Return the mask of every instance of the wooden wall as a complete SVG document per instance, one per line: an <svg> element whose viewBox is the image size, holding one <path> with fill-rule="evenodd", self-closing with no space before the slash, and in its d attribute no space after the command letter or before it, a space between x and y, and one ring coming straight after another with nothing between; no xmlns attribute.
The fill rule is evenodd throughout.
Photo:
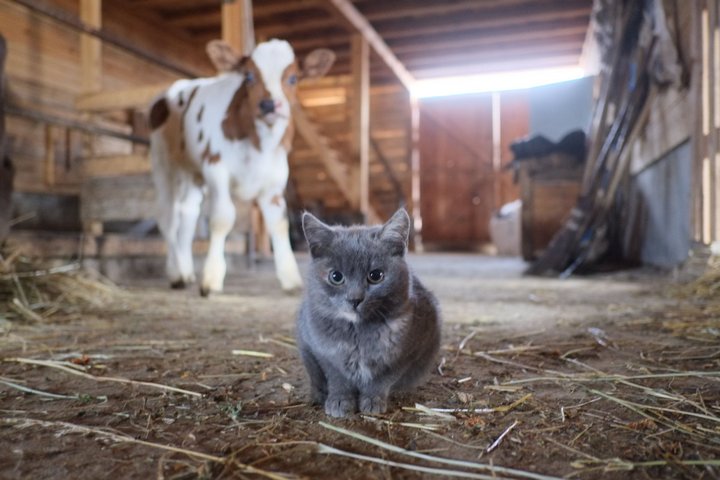
<svg viewBox="0 0 720 480"><path fill-rule="evenodd" d="M0 30L8 42L7 77L8 104L69 119L82 120L82 116L75 108L75 102L81 91L79 40L80 34L9 0L0 0ZM17 170L16 191L77 194L81 183L83 160L91 153L87 135L63 127L51 126L10 114L7 121L8 133ZM104 0L103 5L104 28L139 47L183 64L189 69L205 74L213 72L204 52L204 45L198 45L179 32L169 28L158 29L152 18L136 18L123 2ZM178 75L133 56L113 46L103 45L102 89L117 89L173 81ZM133 147L129 142L103 137L92 142L93 154L98 157L131 153ZM126 115L122 112L96 119L96 123L129 132ZM45 0L44 4L77 16L79 2L75 0Z"/></svg>
<svg viewBox="0 0 720 480"><path fill-rule="evenodd" d="M425 247L431 249L476 249L489 242L489 222L492 214L504 204L520 197L518 187L513 183L511 173L502 169L513 158L508 145L514 140L528 134L528 104L525 92L510 92L497 95L494 110L492 94L471 95L421 100L420 135L421 179L420 197L423 225L422 236ZM500 115L493 135L493 110Z"/></svg>
<svg viewBox="0 0 720 480"><path fill-rule="evenodd" d="M80 34L75 31L9 0L0 0L0 30L8 41L7 81L10 104L67 119L87 121L89 117L75 108L76 101L81 97ZM8 119L8 133L13 145L12 154L17 165L16 191L76 195L82 191L83 179L133 173L145 184L149 163L145 157L147 148L107 137L91 137L81 132L59 126L51 126L11 114ZM371 87L371 134L376 148L371 148L370 171L371 204L381 218L389 217L402 200L410 197L409 140L409 94L398 84ZM170 26L168 22L144 13L139 17L124 0L103 0L103 29L150 53L158 55L200 75L211 75L215 72L206 57L204 45L193 41L183 32ZM300 97L307 115L350 174L354 160L350 154L350 129L349 108L352 98L352 83L350 77L346 75L326 78L301 87ZM298 133L291 158L291 203L298 209L318 207L318 211L342 214L352 210L346 198L329 176L318 152L306 144ZM113 91L172 82L181 75L150 63L114 46L102 44L102 91ZM93 114L92 122L130 134L132 119L138 116L132 111L117 111L110 114ZM77 16L79 0L45 0L44 5Z"/></svg>

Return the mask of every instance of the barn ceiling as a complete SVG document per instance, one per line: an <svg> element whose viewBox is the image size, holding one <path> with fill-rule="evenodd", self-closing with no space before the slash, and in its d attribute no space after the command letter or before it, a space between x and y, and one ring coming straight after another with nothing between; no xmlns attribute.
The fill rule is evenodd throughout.
<svg viewBox="0 0 720 480"><path fill-rule="evenodd" d="M354 6L361 12L414 77L423 78L525 68L573 65L578 63L588 26L593 0L353 0ZM301 55L317 47L329 47L337 53L338 59L333 74L345 74L350 72L350 33L329 0L253 0L253 12L256 36L259 40L277 37L288 39ZM219 0L126 0L139 14L147 13L203 42L220 37L221 13ZM372 59L372 74L375 81L392 80L392 74L378 57Z"/></svg>

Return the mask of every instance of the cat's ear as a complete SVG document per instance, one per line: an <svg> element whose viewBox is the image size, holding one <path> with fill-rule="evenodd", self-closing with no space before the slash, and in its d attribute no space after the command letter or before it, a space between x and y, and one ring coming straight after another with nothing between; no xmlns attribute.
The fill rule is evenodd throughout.
<svg viewBox="0 0 720 480"><path fill-rule="evenodd" d="M405 209L401 208L383 225L380 234L380 239L389 245L392 250L393 255L403 255L407 249L410 227L410 218Z"/></svg>
<svg viewBox="0 0 720 480"><path fill-rule="evenodd" d="M305 236L309 246L312 257L315 258L322 256L324 251L330 244L334 237L334 233L331 227L327 225L308 212L304 212L302 219L302 225Z"/></svg>

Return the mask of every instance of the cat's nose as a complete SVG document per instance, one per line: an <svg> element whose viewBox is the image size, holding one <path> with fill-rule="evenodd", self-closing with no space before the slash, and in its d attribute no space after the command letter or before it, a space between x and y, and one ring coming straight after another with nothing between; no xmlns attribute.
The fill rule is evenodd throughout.
<svg viewBox="0 0 720 480"><path fill-rule="evenodd" d="M357 310L358 306L361 304L364 299L364 297L360 297L356 298L348 298L348 302L352 305L354 310Z"/></svg>

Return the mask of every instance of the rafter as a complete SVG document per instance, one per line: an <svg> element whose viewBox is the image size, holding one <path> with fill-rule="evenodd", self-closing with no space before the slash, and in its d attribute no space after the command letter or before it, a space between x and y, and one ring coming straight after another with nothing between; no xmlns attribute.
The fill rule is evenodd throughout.
<svg viewBox="0 0 720 480"><path fill-rule="evenodd" d="M360 13L349 0L327 0L347 22L361 34L372 48L383 60L405 87L410 90L414 83L414 79L404 66L397 58L382 38L369 22Z"/></svg>

